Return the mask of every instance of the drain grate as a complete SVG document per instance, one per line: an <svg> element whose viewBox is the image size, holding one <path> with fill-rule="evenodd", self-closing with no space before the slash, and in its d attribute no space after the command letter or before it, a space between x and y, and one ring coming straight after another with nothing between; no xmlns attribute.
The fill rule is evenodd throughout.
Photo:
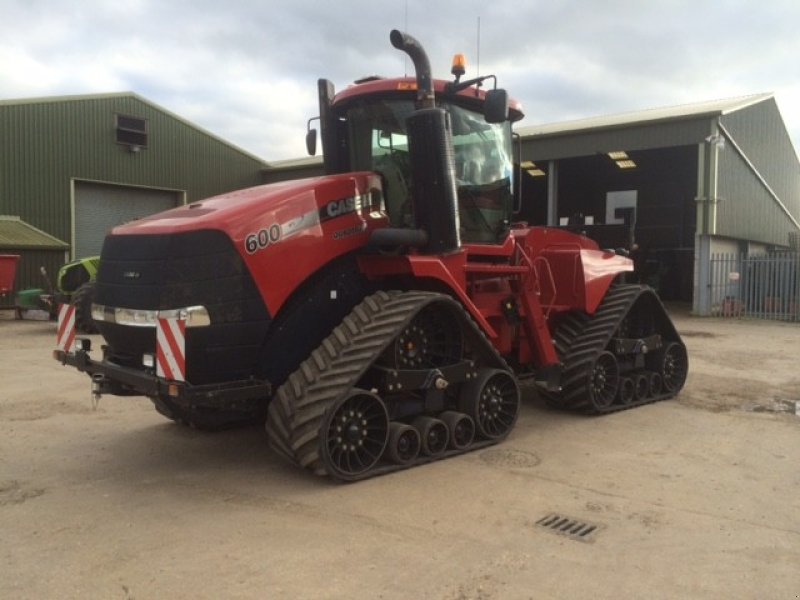
<svg viewBox="0 0 800 600"><path fill-rule="evenodd" d="M600 525L577 519L557 513L550 513L536 522L536 526L540 527L557 534L566 536L572 539L584 542L588 542L593 541L595 535L601 527Z"/></svg>

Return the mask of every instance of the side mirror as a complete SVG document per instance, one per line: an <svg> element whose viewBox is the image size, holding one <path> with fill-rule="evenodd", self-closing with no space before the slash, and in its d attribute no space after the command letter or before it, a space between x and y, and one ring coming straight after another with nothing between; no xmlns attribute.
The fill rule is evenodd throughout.
<svg viewBox="0 0 800 600"><path fill-rule="evenodd" d="M310 156L315 156L316 152L317 133L316 129L309 129L306 135L306 145L307 151Z"/></svg>
<svg viewBox="0 0 800 600"><path fill-rule="evenodd" d="M484 104L484 117L487 123L502 123L508 120L509 115L508 100L508 95L506 90L502 89L494 89L486 92Z"/></svg>

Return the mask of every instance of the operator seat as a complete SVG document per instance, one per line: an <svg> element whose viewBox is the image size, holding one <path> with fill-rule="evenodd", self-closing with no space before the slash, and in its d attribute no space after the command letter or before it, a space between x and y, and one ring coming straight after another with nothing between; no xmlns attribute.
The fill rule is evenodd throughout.
<svg viewBox="0 0 800 600"><path fill-rule="evenodd" d="M406 227L412 225L412 207L410 193L409 170L403 164L403 159L398 152L393 155L385 155L375 160L374 170L380 174L384 185L384 194L386 209L392 227Z"/></svg>

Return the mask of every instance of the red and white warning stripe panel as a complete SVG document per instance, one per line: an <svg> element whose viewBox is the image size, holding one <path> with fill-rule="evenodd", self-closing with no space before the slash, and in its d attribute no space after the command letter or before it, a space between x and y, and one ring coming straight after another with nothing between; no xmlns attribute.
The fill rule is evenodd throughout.
<svg viewBox="0 0 800 600"><path fill-rule="evenodd" d="M175 381L186 381L185 371L186 367L185 354L185 342L186 320L182 319L170 319L158 318L156 325L156 376Z"/></svg>
<svg viewBox="0 0 800 600"><path fill-rule="evenodd" d="M57 343L57 348L65 352L74 352L75 348L76 331L75 324L75 307L67 304L60 304L58 308Z"/></svg>

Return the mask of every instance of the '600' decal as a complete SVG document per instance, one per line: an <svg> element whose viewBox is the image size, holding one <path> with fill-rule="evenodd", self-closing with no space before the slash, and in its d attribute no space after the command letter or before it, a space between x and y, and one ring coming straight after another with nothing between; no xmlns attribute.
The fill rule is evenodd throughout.
<svg viewBox="0 0 800 600"><path fill-rule="evenodd" d="M271 244L277 243L281 238L281 226L276 223L267 228L264 228L256 232L248 234L245 239L245 249L250 255L266 248Z"/></svg>

